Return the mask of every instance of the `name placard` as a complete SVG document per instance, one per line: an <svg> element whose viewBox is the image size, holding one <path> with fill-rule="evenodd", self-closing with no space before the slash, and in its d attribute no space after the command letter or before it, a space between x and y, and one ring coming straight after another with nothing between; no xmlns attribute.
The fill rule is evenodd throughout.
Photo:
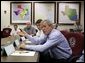
<svg viewBox="0 0 85 63"><path fill-rule="evenodd" d="M14 52L15 50L14 46L12 45L14 44L11 44L5 47L4 48L7 55L8 56Z"/></svg>

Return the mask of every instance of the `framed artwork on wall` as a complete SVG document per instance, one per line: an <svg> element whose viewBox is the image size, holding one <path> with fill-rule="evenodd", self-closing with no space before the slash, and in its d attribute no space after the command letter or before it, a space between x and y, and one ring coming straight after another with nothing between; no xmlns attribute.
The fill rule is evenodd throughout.
<svg viewBox="0 0 85 63"><path fill-rule="evenodd" d="M81 9L80 2L58 2L57 5L58 3L57 8L57 23L61 25L72 25L77 21L81 22L80 21L80 15Z"/></svg>
<svg viewBox="0 0 85 63"><path fill-rule="evenodd" d="M32 23L32 2L11 2L10 5L10 23L13 24L17 24L15 23L20 24L25 24L27 22L31 21Z"/></svg>
<svg viewBox="0 0 85 63"><path fill-rule="evenodd" d="M39 19L46 20L46 19L52 22L52 23L56 23L56 2L33 2L33 23L34 23Z"/></svg>

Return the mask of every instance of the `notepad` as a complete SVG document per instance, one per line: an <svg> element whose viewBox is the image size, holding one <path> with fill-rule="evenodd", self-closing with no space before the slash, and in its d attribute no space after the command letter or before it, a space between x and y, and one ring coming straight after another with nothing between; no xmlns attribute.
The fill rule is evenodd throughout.
<svg viewBox="0 0 85 63"><path fill-rule="evenodd" d="M14 44L10 44L10 45L4 47L5 51L7 55L8 56L15 51L15 49L13 45Z"/></svg>
<svg viewBox="0 0 85 63"><path fill-rule="evenodd" d="M33 51L16 51L12 53L11 56L34 56L35 54L35 52Z"/></svg>

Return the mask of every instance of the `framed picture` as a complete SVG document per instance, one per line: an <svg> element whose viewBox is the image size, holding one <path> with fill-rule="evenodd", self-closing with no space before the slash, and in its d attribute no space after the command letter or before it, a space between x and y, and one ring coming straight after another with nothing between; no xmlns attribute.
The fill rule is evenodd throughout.
<svg viewBox="0 0 85 63"><path fill-rule="evenodd" d="M33 5L33 10L34 8L33 12L34 16L33 14L33 20L34 18L33 23L34 23L39 19L46 20L46 19L52 22L53 23L57 22L56 21L56 2L34 2Z"/></svg>
<svg viewBox="0 0 85 63"><path fill-rule="evenodd" d="M13 24L17 24L15 23L20 24L24 24L29 21L32 21L32 2L11 2L10 5L10 23Z"/></svg>
<svg viewBox="0 0 85 63"><path fill-rule="evenodd" d="M61 25L64 25L62 24L67 25L72 25L77 21L81 22L80 21L80 14L81 10L79 9L81 9L80 2L58 2L57 9L58 10L57 13L57 23Z"/></svg>

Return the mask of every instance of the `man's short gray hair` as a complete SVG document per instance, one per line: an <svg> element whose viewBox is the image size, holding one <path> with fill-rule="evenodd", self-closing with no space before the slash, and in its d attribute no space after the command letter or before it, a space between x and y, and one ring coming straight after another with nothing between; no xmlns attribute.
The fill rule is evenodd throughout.
<svg viewBox="0 0 85 63"><path fill-rule="evenodd" d="M46 23L53 28L53 25L51 21L49 20L43 20L42 23Z"/></svg>

